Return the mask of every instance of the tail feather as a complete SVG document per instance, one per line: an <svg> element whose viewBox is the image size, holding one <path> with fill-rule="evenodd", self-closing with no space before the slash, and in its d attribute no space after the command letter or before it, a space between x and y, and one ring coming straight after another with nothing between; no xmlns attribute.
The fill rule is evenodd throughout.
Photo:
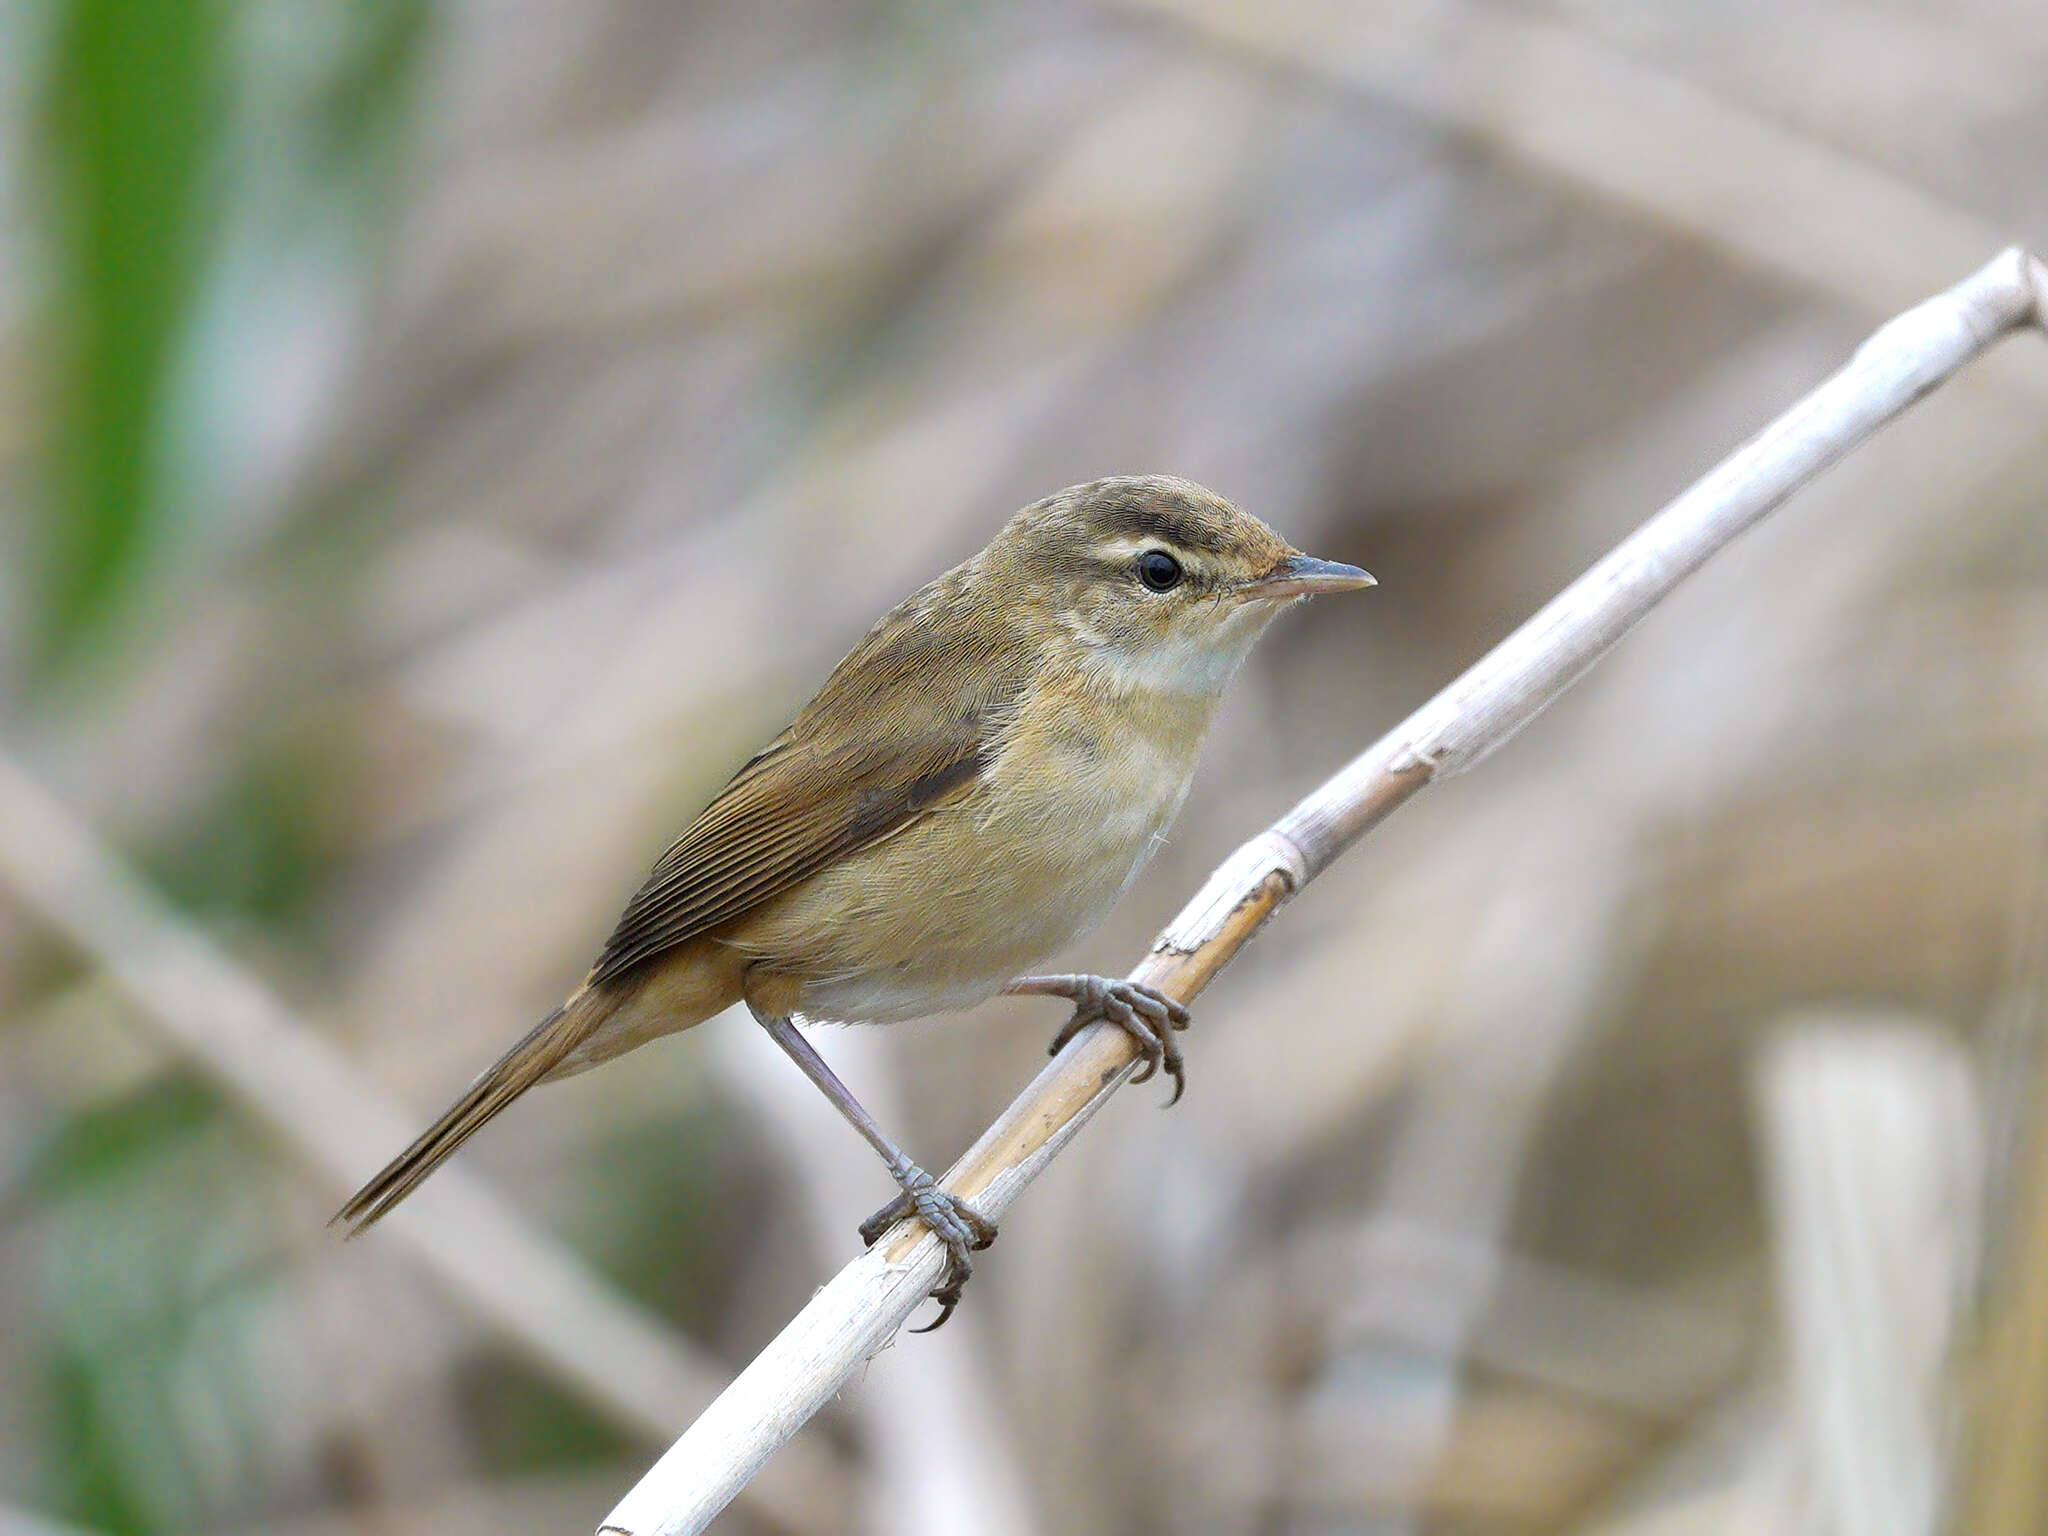
<svg viewBox="0 0 2048 1536"><path fill-rule="evenodd" d="M348 1224L348 1237L356 1236L382 1218L473 1135L523 1093L550 1074L603 1017L577 1005L588 995L581 994L548 1016L480 1076L425 1132L350 1198L332 1220Z"/></svg>

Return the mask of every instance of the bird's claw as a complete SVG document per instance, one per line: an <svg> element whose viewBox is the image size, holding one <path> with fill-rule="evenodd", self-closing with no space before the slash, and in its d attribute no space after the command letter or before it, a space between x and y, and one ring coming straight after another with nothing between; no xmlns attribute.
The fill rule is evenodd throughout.
<svg viewBox="0 0 2048 1536"><path fill-rule="evenodd" d="M944 1325L958 1305L966 1283L974 1271L969 1253L989 1248L997 1235L997 1227L963 1199L939 1187L930 1174L913 1164L896 1171L903 1192L863 1222L859 1230L864 1243L871 1248L892 1225L911 1216L917 1217L946 1247L949 1265L930 1295L942 1307L934 1322L910 1332L929 1333Z"/></svg>
<svg viewBox="0 0 2048 1536"><path fill-rule="evenodd" d="M891 1226L915 1214L916 1208L908 1194L900 1194L861 1223L859 1233L865 1247L872 1247Z"/></svg>
<svg viewBox="0 0 2048 1536"><path fill-rule="evenodd" d="M1075 1011L1050 1044L1049 1054L1056 1055L1083 1029L1099 1019L1116 1024L1137 1043L1146 1064L1131 1080L1141 1084L1163 1071L1174 1080L1174 1091L1167 1105L1177 1103L1185 1088L1185 1061L1172 1032L1187 1029L1191 1016L1186 1006L1147 984L1092 975L1031 979L1063 983L1057 993L1074 999Z"/></svg>

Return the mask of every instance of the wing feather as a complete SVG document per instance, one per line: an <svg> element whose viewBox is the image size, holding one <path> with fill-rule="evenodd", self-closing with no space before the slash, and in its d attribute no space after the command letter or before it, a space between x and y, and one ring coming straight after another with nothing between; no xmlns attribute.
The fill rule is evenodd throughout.
<svg viewBox="0 0 2048 1536"><path fill-rule="evenodd" d="M591 973L592 983L613 982L674 946L724 927L831 864L898 831L969 790L999 751L1028 687L1030 647L971 622L972 565L949 573L885 617L841 664L786 731L743 767L658 862L626 908Z"/></svg>

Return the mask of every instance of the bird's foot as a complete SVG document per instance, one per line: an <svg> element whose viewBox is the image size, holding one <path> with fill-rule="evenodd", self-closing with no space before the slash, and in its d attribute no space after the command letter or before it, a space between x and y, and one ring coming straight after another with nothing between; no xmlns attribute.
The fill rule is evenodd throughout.
<svg viewBox="0 0 2048 1536"><path fill-rule="evenodd" d="M969 1253L989 1248L997 1235L997 1227L964 1200L939 1187L930 1174L908 1161L892 1170L903 1192L860 1225L860 1236L871 1248L890 1227L913 1214L942 1242L948 1252L948 1267L930 1296L943 1309L933 1323L911 1332L928 1333L944 1325L958 1305L966 1283L974 1271Z"/></svg>
<svg viewBox="0 0 2048 1536"><path fill-rule="evenodd" d="M1163 1070L1176 1085L1167 1105L1177 1103L1185 1089L1185 1062L1172 1032L1187 1029L1191 1016L1185 1005L1146 984L1088 973L1023 977L1004 987L1006 993L1053 995L1072 999L1075 1011L1050 1044L1049 1054L1057 1055L1085 1026L1102 1019L1119 1026L1137 1042L1147 1064L1131 1081L1142 1083Z"/></svg>

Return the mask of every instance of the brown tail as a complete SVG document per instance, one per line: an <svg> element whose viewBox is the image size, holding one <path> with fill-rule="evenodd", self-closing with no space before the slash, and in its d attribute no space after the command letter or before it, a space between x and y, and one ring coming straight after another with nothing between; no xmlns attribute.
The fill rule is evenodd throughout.
<svg viewBox="0 0 2048 1536"><path fill-rule="evenodd" d="M428 1129L356 1193L332 1219L349 1225L348 1237L356 1236L387 1214L469 1138L519 1096L546 1077L603 1018L602 1012L588 1007L589 993L580 993L552 1013L492 1065Z"/></svg>

